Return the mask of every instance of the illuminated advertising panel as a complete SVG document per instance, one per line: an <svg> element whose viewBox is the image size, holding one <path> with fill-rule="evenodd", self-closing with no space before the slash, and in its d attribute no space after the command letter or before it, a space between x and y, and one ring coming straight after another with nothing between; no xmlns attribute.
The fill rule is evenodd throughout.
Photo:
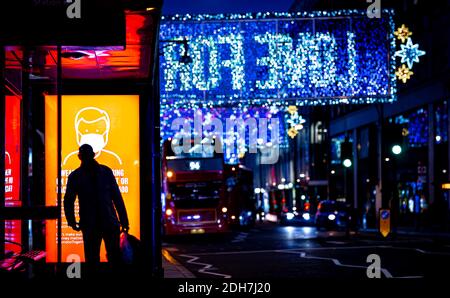
<svg viewBox="0 0 450 298"><path fill-rule="evenodd" d="M290 13L269 13L217 15L179 15L163 17L160 30L160 40L164 43L163 54L160 60L162 104L185 106L192 102L212 102L216 105L245 101L258 102L293 100L298 105L322 105L326 104L390 102L396 99L395 54L393 11L384 10L379 19L368 18L365 10L344 10L329 12L325 11Z"/></svg>
<svg viewBox="0 0 450 298"><path fill-rule="evenodd" d="M21 153L20 130L21 108L21 98L16 96L6 96L6 101L5 108L6 112L5 119L5 200L5 207L17 207L21 206L20 193L20 161ZM18 244L21 244L21 220L5 220L5 240L6 238L5 250L8 251L20 252L21 248ZM18 243L13 245L11 242Z"/></svg>
<svg viewBox="0 0 450 298"><path fill-rule="evenodd" d="M81 165L77 155L79 146L83 144L90 144L94 149L96 161L107 166L113 170L125 203L130 223L130 233L139 238L140 230L139 197L140 193L139 176L139 96L133 95L92 96L88 95L68 95L62 97L62 165L61 182L62 196L64 197L68 176L71 172ZM57 205L57 96L46 96L45 103L45 130L46 190L46 205L52 206ZM68 255L77 254L84 260L82 233L77 232L68 226L62 209L62 262L66 261ZM46 228L47 262L57 262L57 221L48 222ZM104 244L102 244L101 259L106 262ZM76 200L75 212L78 221L78 205Z"/></svg>

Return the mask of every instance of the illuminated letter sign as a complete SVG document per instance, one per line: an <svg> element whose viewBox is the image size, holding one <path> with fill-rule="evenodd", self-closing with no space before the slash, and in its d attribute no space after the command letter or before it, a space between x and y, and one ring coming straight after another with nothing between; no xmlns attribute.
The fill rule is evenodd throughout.
<svg viewBox="0 0 450 298"><path fill-rule="evenodd" d="M369 19L364 11L346 11L299 13L271 13L220 15L208 15L163 17L160 33L160 39L165 41L160 61L161 77L161 95L164 104L181 106L197 101L211 100L217 105L244 100L279 100L288 99L297 101L296 105L306 105L348 103L390 102L396 100L395 59L393 54L395 49L393 12L385 10L378 19ZM169 40L182 40L186 38L188 45L187 49L182 43L174 43ZM186 63L185 55L192 57L192 63Z"/></svg>
<svg viewBox="0 0 450 298"><path fill-rule="evenodd" d="M117 181L125 203L130 223L130 233L138 237L140 233L139 196L140 198L139 182L139 97L134 95L124 96L62 96L62 103L62 195L64 196L68 175L79 166L80 162L77 155L79 146L89 144L93 147L96 160L112 169ZM47 96L45 102L45 130L46 190L46 205L57 205L57 105L56 96ZM82 234L68 227L64 214L62 214L62 259L66 260L67 256L78 253L84 261ZM48 221L46 230L47 256L47 262L55 262L57 254L57 240L56 233L58 224L54 221ZM102 260L105 260L105 251L102 247Z"/></svg>

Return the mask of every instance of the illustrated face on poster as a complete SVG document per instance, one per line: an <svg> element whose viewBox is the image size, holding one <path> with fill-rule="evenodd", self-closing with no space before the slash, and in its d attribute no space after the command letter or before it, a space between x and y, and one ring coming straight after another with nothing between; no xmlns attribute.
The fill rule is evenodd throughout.
<svg viewBox="0 0 450 298"><path fill-rule="evenodd" d="M62 96L62 156L61 189L63 198L64 196L68 177L71 172L79 167L78 148L84 144L90 144L94 150L96 161L111 168L115 176L125 203L130 223L130 233L138 237L140 232L139 227L140 222L139 211L139 97L134 95L112 96ZM57 205L57 118L57 96L47 96L45 100L46 124L45 132L46 160L46 205ZM65 216L62 210L62 261L64 262L69 255L78 254L84 261L82 234L68 227ZM57 254L57 221L47 223L47 262L55 262ZM106 262L105 251L102 244L101 260ZM76 200L75 212L78 221L78 205Z"/></svg>
<svg viewBox="0 0 450 298"><path fill-rule="evenodd" d="M21 206L20 193L20 159L21 155L20 130L21 108L21 98L17 96L6 96L5 113L5 198L5 207L17 207ZM21 252L21 247L17 244L21 243L21 220L5 220L5 239L8 241L18 243L16 244L6 243L5 250L8 251Z"/></svg>

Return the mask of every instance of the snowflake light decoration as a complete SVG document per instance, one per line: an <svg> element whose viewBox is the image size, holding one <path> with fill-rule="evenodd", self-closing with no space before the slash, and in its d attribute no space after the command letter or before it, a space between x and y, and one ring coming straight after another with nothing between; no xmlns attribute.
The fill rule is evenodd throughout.
<svg viewBox="0 0 450 298"><path fill-rule="evenodd" d="M401 64L403 65L397 69L396 73L395 73L399 80L400 80L404 83L406 83L407 80L410 79L411 75L413 75L413 73L405 64Z"/></svg>
<svg viewBox="0 0 450 298"><path fill-rule="evenodd" d="M296 106L294 105L290 105L292 106L288 106L287 110L288 114L286 114L286 121L289 125L289 129L288 129L287 133L289 137L294 138L303 127L303 125L306 121L302 116L298 114L298 110Z"/></svg>
<svg viewBox="0 0 450 298"><path fill-rule="evenodd" d="M406 63L410 70L413 66L414 62L418 63L419 61L419 57L425 55L425 51L419 50L418 48L419 44L413 44L411 38L408 38L407 41L406 45L400 44L401 50L395 52L395 56L400 57L401 57L401 63Z"/></svg>
<svg viewBox="0 0 450 298"><path fill-rule="evenodd" d="M398 39L403 43L412 35L412 32L408 30L410 29L403 24L402 25L402 26L397 29L394 33L394 34L397 38Z"/></svg>

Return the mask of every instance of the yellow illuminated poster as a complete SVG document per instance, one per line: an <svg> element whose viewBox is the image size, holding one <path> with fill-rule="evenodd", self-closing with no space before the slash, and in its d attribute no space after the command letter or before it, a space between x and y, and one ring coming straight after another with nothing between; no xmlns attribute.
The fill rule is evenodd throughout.
<svg viewBox="0 0 450 298"><path fill-rule="evenodd" d="M91 95L67 95L62 97L62 171L61 175L62 183L62 197L64 197L68 175L81 165L77 155L79 146L83 144L89 144L94 148L95 158L100 164L106 165L113 170L124 200L128 214L130 225L130 234L139 238L140 231L139 188L139 97L135 95L107 95L103 96ZM46 180L46 206L57 206L57 96L45 96L45 140ZM62 261L66 262L68 255L77 254L84 261L82 234L73 230L68 225L62 209ZM57 262L57 221L48 221L46 228L46 240L47 262ZM102 244L101 259L106 262L104 244ZM77 215L78 206L76 201L75 211Z"/></svg>

